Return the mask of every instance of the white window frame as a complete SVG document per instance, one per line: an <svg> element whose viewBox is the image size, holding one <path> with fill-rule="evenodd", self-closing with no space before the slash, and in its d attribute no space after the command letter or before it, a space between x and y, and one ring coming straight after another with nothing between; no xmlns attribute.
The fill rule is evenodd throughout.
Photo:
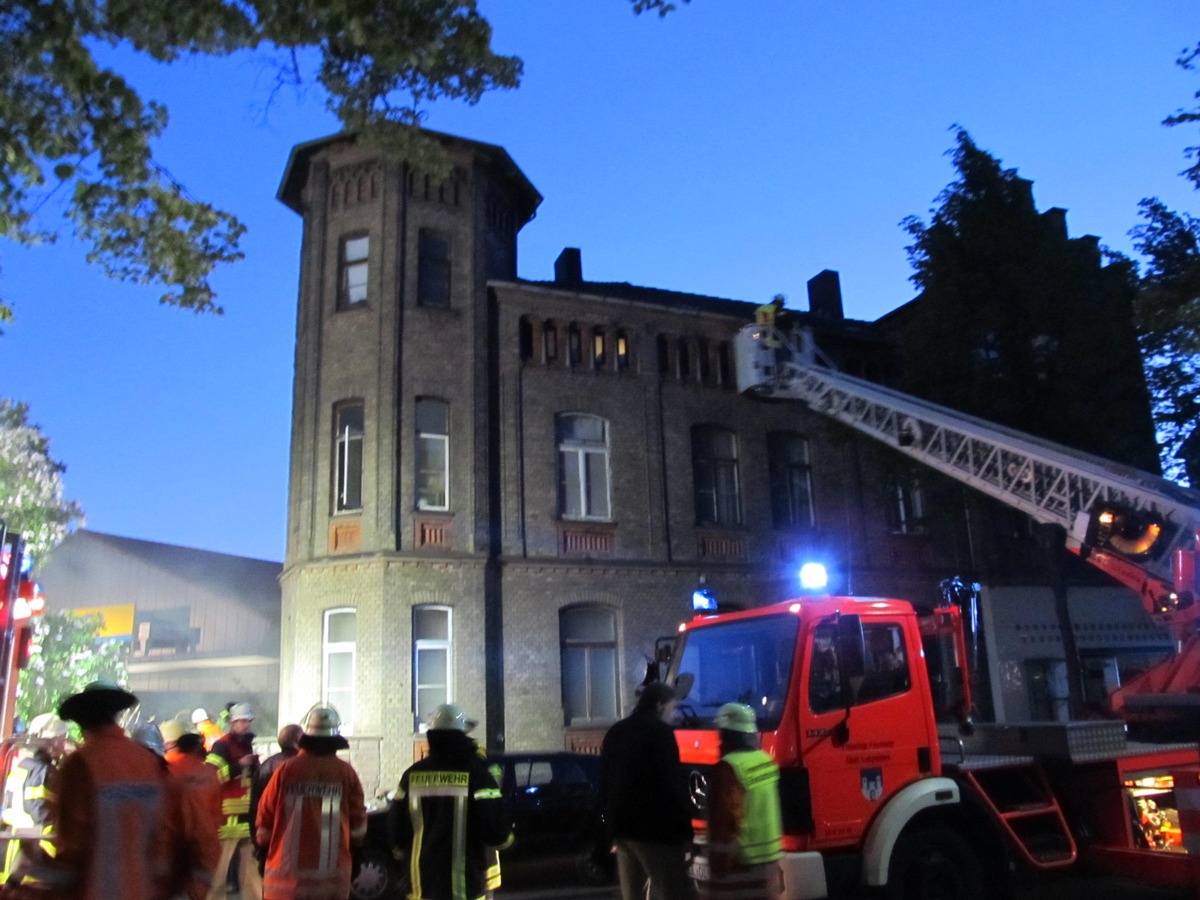
<svg viewBox="0 0 1200 900"><path fill-rule="evenodd" d="M347 235L341 239L340 254L340 282L339 291L340 307L344 309L365 305L368 301L370 264L370 239L367 233ZM362 241L363 250L362 254L351 257L351 245L356 245Z"/></svg>
<svg viewBox="0 0 1200 900"><path fill-rule="evenodd" d="M453 611L453 607L437 604L417 604L412 607L413 640L412 671L412 709L417 732L423 734L428 730L428 724L425 716L421 714L418 699L419 692L423 690L444 687L444 693L439 703L451 702L454 692ZM444 612L446 617L446 638L418 638L416 634L416 615L418 610ZM445 683L422 684L421 652L444 650L446 663Z"/></svg>
<svg viewBox="0 0 1200 900"><path fill-rule="evenodd" d="M612 521L612 492L610 430L608 421L601 417L583 413L564 413L556 416L555 422L558 464L558 501L560 517L567 521ZM590 420L600 423L603 433L602 440L589 440L570 437L558 438L571 420ZM601 494L604 505L603 511L591 508L590 499L594 494ZM599 473L605 479L602 492L595 490L594 479ZM578 494L573 498L568 497L573 488Z"/></svg>
<svg viewBox="0 0 1200 900"><path fill-rule="evenodd" d="M435 397L420 397L415 401L418 406L423 403L441 404L446 416L445 433L422 432L418 426L416 433L415 472L416 483L414 487L416 506L417 510L446 511L450 509L450 476L449 422L450 410L447 402ZM421 495L423 464L429 457L424 450L428 447L435 447L441 445L442 457L442 470L441 474L442 484L443 503L439 505L427 502Z"/></svg>
<svg viewBox="0 0 1200 900"><path fill-rule="evenodd" d="M593 723L614 721L620 716L619 677L617 669L619 655L616 614L611 608L597 605L583 605L563 608L560 612L560 667L562 682L564 722L567 727L588 725ZM603 639L591 636L569 640L561 635L564 619L570 616L597 612L604 612L611 627L612 635ZM568 669L566 659L569 651L582 655L583 683L577 686L582 692L585 709L582 716L573 716L567 707ZM613 656L613 668L611 682L606 678L602 685L598 682L599 666L595 658L601 651L606 651ZM606 695L604 700L611 708L612 716L599 716L597 708L600 690Z"/></svg>
<svg viewBox="0 0 1200 900"><path fill-rule="evenodd" d="M353 607L336 607L325 610L323 617L322 638L322 683L321 692L322 702L333 706L338 712L341 719L341 731L343 735L352 735L355 712L357 665L357 609ZM332 656L350 654L350 684L346 687L330 687L330 660ZM330 621L331 617L350 614L354 619L355 641L330 641ZM341 699L348 691L349 697L348 702ZM337 693L331 696L331 690Z"/></svg>
<svg viewBox="0 0 1200 900"><path fill-rule="evenodd" d="M349 400L337 404L334 409L335 430L335 512L347 512L360 511L363 507L363 478L365 470L365 404L359 400ZM356 407L363 425L357 432L352 431L349 425L341 426L343 412ZM352 465L357 465L358 483L358 504L350 504L348 497L348 491ZM357 455L353 452L357 448Z"/></svg>

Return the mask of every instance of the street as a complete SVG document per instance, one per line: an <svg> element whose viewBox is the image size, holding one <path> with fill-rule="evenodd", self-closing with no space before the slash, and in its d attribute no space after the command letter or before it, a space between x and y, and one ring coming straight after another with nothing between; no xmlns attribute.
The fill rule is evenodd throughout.
<svg viewBox="0 0 1200 900"><path fill-rule="evenodd" d="M504 869L504 884L497 896L503 900L618 900L619 892L615 886L583 886L574 879L569 861L549 861L509 865ZM1190 894L1167 891L1125 880L1079 876L1049 880L1035 887L1016 892L1013 900L1140 900L1184 900Z"/></svg>

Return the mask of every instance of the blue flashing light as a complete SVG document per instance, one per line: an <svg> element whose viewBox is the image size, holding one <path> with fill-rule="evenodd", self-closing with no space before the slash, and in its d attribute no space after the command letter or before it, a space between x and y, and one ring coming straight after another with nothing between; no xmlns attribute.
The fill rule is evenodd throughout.
<svg viewBox="0 0 1200 900"><path fill-rule="evenodd" d="M699 611L717 610L717 600L714 594L706 588L696 588L692 594L692 602L693 610Z"/></svg>
<svg viewBox="0 0 1200 900"><path fill-rule="evenodd" d="M826 588L828 584L828 575L824 565L814 562L809 562L802 565L799 572L801 586L806 590L820 590Z"/></svg>

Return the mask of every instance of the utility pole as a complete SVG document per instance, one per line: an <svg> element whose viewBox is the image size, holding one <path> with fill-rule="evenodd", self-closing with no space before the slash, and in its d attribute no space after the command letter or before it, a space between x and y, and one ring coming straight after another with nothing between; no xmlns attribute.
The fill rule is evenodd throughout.
<svg viewBox="0 0 1200 900"><path fill-rule="evenodd" d="M15 709L17 675L14 656L15 632L15 622L13 612L18 595L25 552L25 542L19 533L9 532L5 521L0 521L0 548L6 556L3 579L0 585L0 617L3 621L0 631L0 737L6 737L12 734Z"/></svg>

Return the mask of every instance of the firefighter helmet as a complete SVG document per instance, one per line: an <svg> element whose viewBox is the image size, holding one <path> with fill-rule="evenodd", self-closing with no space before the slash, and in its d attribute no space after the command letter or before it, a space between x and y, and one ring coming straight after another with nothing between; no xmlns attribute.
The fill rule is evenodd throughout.
<svg viewBox="0 0 1200 900"><path fill-rule="evenodd" d="M330 706L315 705L307 713L304 720L304 735L311 737L340 737L340 717L336 710Z"/></svg>
<svg viewBox="0 0 1200 900"><path fill-rule="evenodd" d="M192 712L191 719L192 723L197 725L209 719L209 716L207 712L204 708L197 708Z"/></svg>
<svg viewBox="0 0 1200 900"><path fill-rule="evenodd" d="M243 702L236 703L230 708L229 717L230 722L241 720L252 720L255 718L253 710L250 704Z"/></svg>
<svg viewBox="0 0 1200 900"><path fill-rule="evenodd" d="M756 717L753 709L748 705L730 702L720 707L716 719L716 725L718 729L742 733L757 733Z"/></svg>
<svg viewBox="0 0 1200 900"><path fill-rule="evenodd" d="M134 727L131 736L134 740L152 750L159 756L163 756L165 752L163 736L158 726L152 723L145 723Z"/></svg>
<svg viewBox="0 0 1200 900"><path fill-rule="evenodd" d="M461 709L455 704L449 703L439 705L428 720L428 730L456 730L464 732L469 730L471 724Z"/></svg>
<svg viewBox="0 0 1200 900"><path fill-rule="evenodd" d="M27 730L30 736L45 739L50 739L67 736L68 731L68 724L53 713L43 713L32 719Z"/></svg>
<svg viewBox="0 0 1200 900"><path fill-rule="evenodd" d="M185 733L194 733L192 729L186 724L178 719L170 719L163 722L159 728L162 738L165 743L176 743Z"/></svg>

